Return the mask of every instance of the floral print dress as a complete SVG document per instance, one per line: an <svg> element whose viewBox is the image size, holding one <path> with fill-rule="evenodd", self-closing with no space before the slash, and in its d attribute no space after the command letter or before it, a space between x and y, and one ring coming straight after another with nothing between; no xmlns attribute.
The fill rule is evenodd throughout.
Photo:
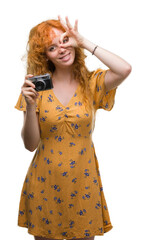
<svg viewBox="0 0 146 240"><path fill-rule="evenodd" d="M104 78L106 71L100 68L93 72L90 81L92 92L94 97L93 100L94 111L87 112L81 98L81 88L79 84L77 89L67 105L65 106L61 103L55 95L52 89L40 92L36 107L36 112L39 112L39 120L41 135L40 141L28 170L24 181L19 204L18 222L18 226L24 227L28 228L28 233L36 236L40 236L53 239L65 239L86 238L97 235L103 235L114 227L111 223L107 205L104 194L99 168L98 160L95 153L94 144L92 140L92 135L94 128L96 111L101 108L105 110L109 111L113 108L116 90L116 88L106 92L104 82ZM15 108L22 111L26 111L26 103L24 98L21 93Z"/></svg>

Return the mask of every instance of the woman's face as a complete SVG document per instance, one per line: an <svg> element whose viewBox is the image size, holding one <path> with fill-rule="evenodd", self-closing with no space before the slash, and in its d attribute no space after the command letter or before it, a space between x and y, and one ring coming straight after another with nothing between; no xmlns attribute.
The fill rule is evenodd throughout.
<svg viewBox="0 0 146 240"><path fill-rule="evenodd" d="M60 46L61 42L60 41L60 37L64 32L61 30L54 28L52 28L53 32L53 36L52 43L47 47L46 54L47 58L53 62L56 68L57 66L63 68L69 66L71 66L73 64L75 57L75 51L74 47L71 47L63 48ZM67 38L64 38L64 43L69 40ZM54 36L55 33L55 38Z"/></svg>

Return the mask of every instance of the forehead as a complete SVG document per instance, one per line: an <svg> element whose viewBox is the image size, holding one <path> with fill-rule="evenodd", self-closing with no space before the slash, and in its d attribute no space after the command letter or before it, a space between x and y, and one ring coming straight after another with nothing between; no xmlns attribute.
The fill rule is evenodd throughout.
<svg viewBox="0 0 146 240"><path fill-rule="evenodd" d="M52 31L50 33L50 37L51 43L57 43L59 41L60 37L64 32L61 30L56 28L52 28Z"/></svg>

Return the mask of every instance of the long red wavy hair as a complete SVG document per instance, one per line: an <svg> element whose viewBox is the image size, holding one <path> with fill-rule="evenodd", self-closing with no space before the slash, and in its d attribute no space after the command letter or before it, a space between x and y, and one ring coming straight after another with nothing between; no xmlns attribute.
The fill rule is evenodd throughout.
<svg viewBox="0 0 146 240"><path fill-rule="evenodd" d="M49 73L52 75L55 70L55 66L54 65L50 60L46 62L46 48L51 42L53 33L52 28L56 28L62 30L64 33L65 31L59 20L52 19L54 20L48 20L41 23L37 25L30 30L29 37L27 44L27 74L39 75L42 74ZM75 60L73 64L73 71L75 79L79 81L81 86L81 90L83 94L83 100L85 103L85 107L91 109L93 104L92 105L93 98L89 85L89 80L93 72L90 72L87 68L85 64L85 60L86 56L83 49L78 47L76 48L75 49Z"/></svg>

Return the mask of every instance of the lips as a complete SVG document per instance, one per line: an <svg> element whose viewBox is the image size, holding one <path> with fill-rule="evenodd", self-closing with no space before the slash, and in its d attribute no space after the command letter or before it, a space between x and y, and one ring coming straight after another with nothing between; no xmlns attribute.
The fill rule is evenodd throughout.
<svg viewBox="0 0 146 240"><path fill-rule="evenodd" d="M68 60L68 59L70 55L70 53L69 53L65 55L59 58L59 59L64 60Z"/></svg>

